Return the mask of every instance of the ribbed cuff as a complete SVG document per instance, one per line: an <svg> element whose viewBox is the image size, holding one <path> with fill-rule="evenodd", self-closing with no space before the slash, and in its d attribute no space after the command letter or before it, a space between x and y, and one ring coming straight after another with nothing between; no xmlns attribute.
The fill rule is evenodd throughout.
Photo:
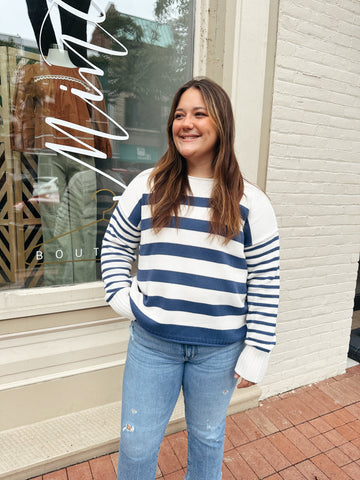
<svg viewBox="0 0 360 480"><path fill-rule="evenodd" d="M268 367L269 358L270 354L254 347L250 345L246 345L239 357L235 369L236 373L240 375L240 377L252 382L257 383L261 382L265 375Z"/></svg>
<svg viewBox="0 0 360 480"><path fill-rule="evenodd" d="M117 313L126 318L130 320L135 320L135 317L132 311L130 304L130 287L125 287L115 294L113 298L110 300L109 304L113 309Z"/></svg>

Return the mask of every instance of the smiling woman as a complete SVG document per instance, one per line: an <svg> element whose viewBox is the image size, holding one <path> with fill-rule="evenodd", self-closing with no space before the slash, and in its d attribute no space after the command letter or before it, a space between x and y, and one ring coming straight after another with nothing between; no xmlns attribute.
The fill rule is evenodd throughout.
<svg viewBox="0 0 360 480"><path fill-rule="evenodd" d="M215 123L208 113L201 91L196 88L190 88L183 93L176 109L172 129L173 136L175 145L179 153L186 159L188 175L197 177L210 178L213 176L213 164L216 153L216 146L218 139L218 135Z"/></svg>
<svg viewBox="0 0 360 480"><path fill-rule="evenodd" d="M131 333L124 376L118 480L154 480L158 453L163 436L181 389L184 394L188 435L188 455L187 480L220 480L226 412L238 378L242 377L238 387L245 388L261 381L266 371L270 352L275 344L275 331L279 293L279 241L275 216L269 200L261 190L243 180L234 151L234 122L230 99L221 87L207 77L189 81L175 93L168 121L168 149L153 169L143 172L134 179L124 192L112 216L104 238L101 257L106 299L115 312L132 320ZM135 277L131 276L132 263L138 258L138 269ZM133 408L138 412L135 420L131 412Z"/></svg>

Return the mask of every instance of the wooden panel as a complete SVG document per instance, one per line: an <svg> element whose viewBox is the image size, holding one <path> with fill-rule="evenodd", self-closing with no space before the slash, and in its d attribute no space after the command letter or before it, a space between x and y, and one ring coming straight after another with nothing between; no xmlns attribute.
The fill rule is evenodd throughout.
<svg viewBox="0 0 360 480"><path fill-rule="evenodd" d="M1 212L0 221L1 230L0 241L0 284L16 281L16 269L15 234L14 198L12 189L13 181L13 172L11 159L9 117L10 110L9 95L9 77L6 47L0 47L0 95L1 99L0 106L0 116L2 124L0 129L1 133L0 138L0 208Z"/></svg>
<svg viewBox="0 0 360 480"><path fill-rule="evenodd" d="M19 66L39 60L39 55L8 47L0 47L0 117L2 121L0 139L0 286L4 286L28 287L41 286L43 282L42 273L42 266L36 260L32 247L41 242L41 223L38 205L31 204L29 200L32 196L33 185L37 176L37 157L33 155L22 154L11 150L10 134L11 128L11 105L15 90L16 72Z"/></svg>

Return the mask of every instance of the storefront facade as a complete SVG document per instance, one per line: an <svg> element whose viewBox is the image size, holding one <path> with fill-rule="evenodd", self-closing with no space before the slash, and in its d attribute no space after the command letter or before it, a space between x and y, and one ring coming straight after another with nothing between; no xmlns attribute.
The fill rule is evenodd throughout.
<svg viewBox="0 0 360 480"><path fill-rule="evenodd" d="M46 46L36 41L36 27L31 22L31 5L43 2L22 2L15 27L0 27L1 110L0 165L0 330L1 344L0 397L1 409L0 432L89 412L118 415L121 393L121 379L126 353L128 320L117 317L105 303L98 263L101 239L117 197L139 171L151 167L167 146L164 131L169 103L176 88L194 75L207 75L222 84L232 98L237 128L236 147L243 174L266 190L278 215L282 248L282 291L279 321L279 338L265 382L235 396L231 408L239 410L257 404L259 399L344 372L359 252L358 218L360 201L356 177L359 173L356 126L359 111L354 104L358 47L356 27L360 14L357 1L347 0L342 7L331 1L330 14L315 0L301 0L295 3L285 0L186 0L170 2L145 2L151 11L123 7L141 2L94 2L79 2L75 15L80 26L86 21L87 55L71 57L51 67L42 59ZM51 12L59 47L59 33L66 23ZM183 425L181 401L173 419L173 429ZM116 439L105 440L95 453L110 451ZM51 42L47 55L60 53ZM88 82L78 72L87 67L93 71L84 74ZM40 105L43 109L41 118L35 118ZM68 110L58 113L65 100ZM44 120L44 127L38 131L39 122Z"/></svg>

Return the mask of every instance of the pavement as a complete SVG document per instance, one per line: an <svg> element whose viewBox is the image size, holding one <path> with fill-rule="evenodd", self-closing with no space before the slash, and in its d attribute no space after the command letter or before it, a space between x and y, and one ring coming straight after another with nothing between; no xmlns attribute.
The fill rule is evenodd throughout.
<svg viewBox="0 0 360 480"><path fill-rule="evenodd" d="M223 468L223 480L360 480L360 364L353 363L344 374L282 394L266 399L257 407L228 416L226 428ZM33 480L116 480L117 452L106 455L33 478ZM165 437L160 450L156 480L183 480L186 470L187 435L185 430Z"/></svg>

